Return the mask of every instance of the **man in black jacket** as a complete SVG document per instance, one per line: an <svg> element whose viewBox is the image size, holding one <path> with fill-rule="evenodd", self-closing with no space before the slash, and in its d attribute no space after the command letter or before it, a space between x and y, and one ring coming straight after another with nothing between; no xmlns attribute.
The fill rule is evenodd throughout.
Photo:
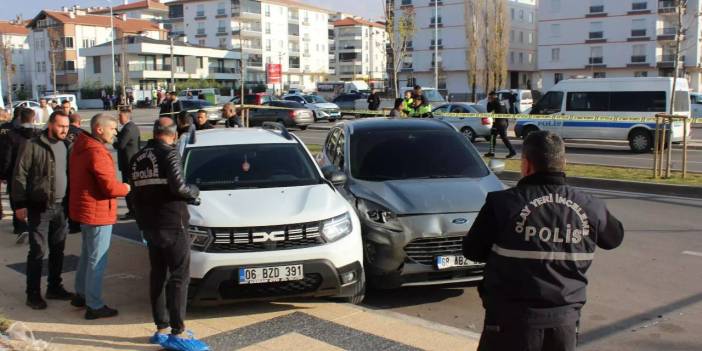
<svg viewBox="0 0 702 351"><path fill-rule="evenodd" d="M516 152L511 143L507 135L507 132L509 124L508 119L504 118L495 118L491 132L491 143L489 152L485 154L485 157L495 157L496 137L499 136L510 152L505 158L510 158L515 156ZM487 111L488 113L503 114L507 114L507 109L498 99L497 94L493 91L488 95Z"/></svg>
<svg viewBox="0 0 702 351"><path fill-rule="evenodd" d="M233 103L229 102L224 104L222 108L222 117L225 121L224 125L226 128L230 128L243 127L240 116L239 116L235 107Z"/></svg>
<svg viewBox="0 0 702 351"><path fill-rule="evenodd" d="M380 97L376 90L372 90L370 95L369 95L367 99L368 105L368 109L372 111L378 110L378 109L380 105Z"/></svg>
<svg viewBox="0 0 702 351"><path fill-rule="evenodd" d="M177 127L171 118L161 117L154 126L153 139L131 159L131 178L137 223L147 242L151 266L150 279L150 297L153 316L157 329L150 342L160 344L167 349L176 349L172 344L197 343L196 339L180 338L185 329L184 323L189 279L190 240L187 230L189 223L189 215L186 204L198 204L199 188L185 183L180 157L174 145L177 139ZM166 330L171 326L171 336L166 336Z"/></svg>
<svg viewBox="0 0 702 351"><path fill-rule="evenodd" d="M208 119L207 111L201 109L197 111L195 120L196 124L196 130L205 130L211 129L215 128L210 123Z"/></svg>
<svg viewBox="0 0 702 351"><path fill-rule="evenodd" d="M77 138L79 134L83 132L81 125L81 116L76 113L72 113L69 117L69 123L70 121L69 129L66 140L69 144L73 144Z"/></svg>
<svg viewBox="0 0 702 351"><path fill-rule="evenodd" d="M4 179L8 180L7 184L8 192L10 195L10 204L13 211L13 231L17 236L17 244L23 244L28 235L28 230L27 223L19 219L16 214L16 208L12 195L12 177L19 151L29 140L38 134L38 131L34 128L33 123L35 116L35 111L31 109L27 108L18 107L19 125L9 129L5 138L4 144L0 149L0 179Z"/></svg>
<svg viewBox="0 0 702 351"><path fill-rule="evenodd" d="M542 350L575 350L580 311L586 301L587 271L591 264L596 247L609 250L618 247L622 242L624 233L622 225L609 211L602 201L567 185L563 171L565 164L565 147L561 138L547 130L530 134L523 144L521 173L523 177L515 187L507 190L489 193L485 203L463 243L463 252L467 259L479 262L486 262L484 279L478 289L485 309L485 321L478 351Z"/></svg>
<svg viewBox="0 0 702 351"><path fill-rule="evenodd" d="M118 132L114 147L117 151L118 161L118 168L121 174L124 183L129 183L130 172L130 159L139 151L140 145L140 132L138 126L131 121L131 116L128 110L124 109L119 112L119 122L122 126L121 130ZM129 212L122 217L123 221L134 218L134 210L133 206L132 195L128 194L125 198L128 210Z"/></svg>
<svg viewBox="0 0 702 351"><path fill-rule="evenodd" d="M176 92L172 91L168 95L166 99L161 103L159 115L161 117L169 117L175 121L177 117L179 112L183 110L182 102L177 98Z"/></svg>

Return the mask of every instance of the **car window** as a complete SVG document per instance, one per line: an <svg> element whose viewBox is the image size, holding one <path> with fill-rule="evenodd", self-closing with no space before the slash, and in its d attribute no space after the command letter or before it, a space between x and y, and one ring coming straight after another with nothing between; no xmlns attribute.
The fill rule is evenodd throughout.
<svg viewBox="0 0 702 351"><path fill-rule="evenodd" d="M441 113L445 113L448 112L451 105L450 105L446 104L448 105L443 105L438 107L433 110L433 113L437 113L437 112Z"/></svg>
<svg viewBox="0 0 702 351"><path fill-rule="evenodd" d="M340 133L340 128L336 128L331 132L329 133L325 146L325 151L324 151L328 159L333 163L334 162L337 140L338 142L338 137Z"/></svg>
<svg viewBox="0 0 702 351"><path fill-rule="evenodd" d="M521 93L521 100L528 100L532 99L532 95L530 91L525 91Z"/></svg>
<svg viewBox="0 0 702 351"><path fill-rule="evenodd" d="M356 132L351 136L350 155L350 164L352 176L357 179L372 181L431 178L470 178L483 177L489 174L485 164L467 139L455 131L449 129L403 130L372 130Z"/></svg>
<svg viewBox="0 0 702 351"><path fill-rule="evenodd" d="M295 108L305 108L303 107L305 106L300 103L295 101L279 100L273 100L271 101L266 103L267 105L272 106L280 107Z"/></svg>
<svg viewBox="0 0 702 351"><path fill-rule="evenodd" d="M452 113L471 113L474 112L469 110L463 106L459 105L454 105L451 110Z"/></svg>
<svg viewBox="0 0 702 351"><path fill-rule="evenodd" d="M337 166L339 170L344 170L344 162L345 158L344 155L344 151L345 141L344 132L340 130L336 144L334 154L335 154L333 163Z"/></svg>
<svg viewBox="0 0 702 351"><path fill-rule="evenodd" d="M531 114L550 114L560 112L562 106L562 102L564 93L563 92L551 91L542 97L534 107L531 112Z"/></svg>
<svg viewBox="0 0 702 351"><path fill-rule="evenodd" d="M190 148L186 151L184 167L187 183L197 185L202 191L215 190L229 190L257 188L287 187L320 184L322 180L317 173L313 162L299 143L282 143L280 144L264 144L230 145Z"/></svg>
<svg viewBox="0 0 702 351"><path fill-rule="evenodd" d="M487 113L486 106L485 106L474 104L475 105L470 105L470 108L476 113Z"/></svg>

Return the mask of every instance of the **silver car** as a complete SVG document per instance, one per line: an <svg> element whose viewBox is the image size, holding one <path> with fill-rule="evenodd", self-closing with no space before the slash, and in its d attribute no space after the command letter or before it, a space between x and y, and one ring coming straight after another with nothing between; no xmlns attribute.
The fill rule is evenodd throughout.
<svg viewBox="0 0 702 351"><path fill-rule="evenodd" d="M325 174L343 170L349 181L338 188L355 209L361 221L366 275L368 283L377 288L394 288L404 286L436 284L482 280L483 265L467 260L462 254L462 242L483 204L488 192L502 190L504 186L494 173L504 169L504 162L494 160L489 169L472 144L447 123L433 119L400 119L370 118L340 123L330 130L323 148L317 159Z"/></svg>
<svg viewBox="0 0 702 351"><path fill-rule="evenodd" d="M323 97L315 95L307 95L294 94L290 95L283 96L283 100L294 101L303 104L307 108L313 111L315 119L315 121L325 119L331 122L341 118L341 115L339 106L333 103L326 101Z"/></svg>
<svg viewBox="0 0 702 351"><path fill-rule="evenodd" d="M476 138L481 137L489 140L493 123L493 119L489 117L474 118L472 117L455 117L443 115L441 113L486 113L486 110L481 106L471 103L448 103L435 108L432 112L435 119L445 121L451 124L472 142L475 142Z"/></svg>

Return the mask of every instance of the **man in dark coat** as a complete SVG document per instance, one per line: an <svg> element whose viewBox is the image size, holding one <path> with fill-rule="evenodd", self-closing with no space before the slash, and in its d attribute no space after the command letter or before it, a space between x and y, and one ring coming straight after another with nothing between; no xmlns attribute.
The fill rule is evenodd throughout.
<svg viewBox="0 0 702 351"><path fill-rule="evenodd" d="M129 183L130 177L130 172L129 167L131 158L139 151L140 145L140 132L138 127L135 123L131 121L131 116L127 109L119 111L119 121L122 127L117 136L114 146L117 151L118 161L118 167L122 175L122 179L124 183ZM125 220L134 218L133 200L133 196L130 194L125 197L129 212L121 218Z"/></svg>

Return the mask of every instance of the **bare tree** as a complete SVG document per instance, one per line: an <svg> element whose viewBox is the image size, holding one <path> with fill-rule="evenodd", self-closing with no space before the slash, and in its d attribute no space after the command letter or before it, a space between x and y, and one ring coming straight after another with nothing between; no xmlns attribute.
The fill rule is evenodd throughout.
<svg viewBox="0 0 702 351"><path fill-rule="evenodd" d="M492 31L492 35L494 39L491 46L491 53L493 65L493 82L496 88L501 88L506 80L508 67L507 64L507 53L509 49L509 39L508 35L509 21L507 4L506 0L494 0L494 10L492 14L494 17Z"/></svg>
<svg viewBox="0 0 702 351"><path fill-rule="evenodd" d="M476 93L480 69L478 63L478 53L482 47L481 37L486 33L480 23L481 15L483 10L481 0L465 0L464 8L466 23L465 27L467 44L466 55L467 80L471 88L471 101L476 101Z"/></svg>
<svg viewBox="0 0 702 351"><path fill-rule="evenodd" d="M490 42L491 35L490 30L493 17L491 13L492 6L490 6L493 0L483 0L484 2L480 16L482 17L483 27L486 31L483 42L483 51L484 63L485 71L484 69L485 78L484 82L485 86L485 93L491 92L491 69L494 67L491 67L492 52Z"/></svg>
<svg viewBox="0 0 702 351"><path fill-rule="evenodd" d="M56 28L48 28L47 33L49 48L49 54L51 70L51 76L53 92L54 94L58 94L57 87L57 69L58 71L56 54L63 46L61 42L59 33Z"/></svg>
<svg viewBox="0 0 702 351"><path fill-rule="evenodd" d="M404 61L407 56L408 50L408 44L416 31L415 16L414 8L409 6L401 8L401 14L396 17L394 6L388 6L387 2L384 2L385 17L386 23L386 30L388 33L388 40L390 49L392 53L392 62L393 86L396 99L399 97L399 81L398 74Z"/></svg>
<svg viewBox="0 0 702 351"><path fill-rule="evenodd" d="M5 74L7 86L7 93L9 106L12 106L13 102L13 97L14 91L12 87L12 83L15 72L15 67L13 63L12 54L12 50L11 43L9 43L5 36L0 34L0 57L3 62L3 67Z"/></svg>

